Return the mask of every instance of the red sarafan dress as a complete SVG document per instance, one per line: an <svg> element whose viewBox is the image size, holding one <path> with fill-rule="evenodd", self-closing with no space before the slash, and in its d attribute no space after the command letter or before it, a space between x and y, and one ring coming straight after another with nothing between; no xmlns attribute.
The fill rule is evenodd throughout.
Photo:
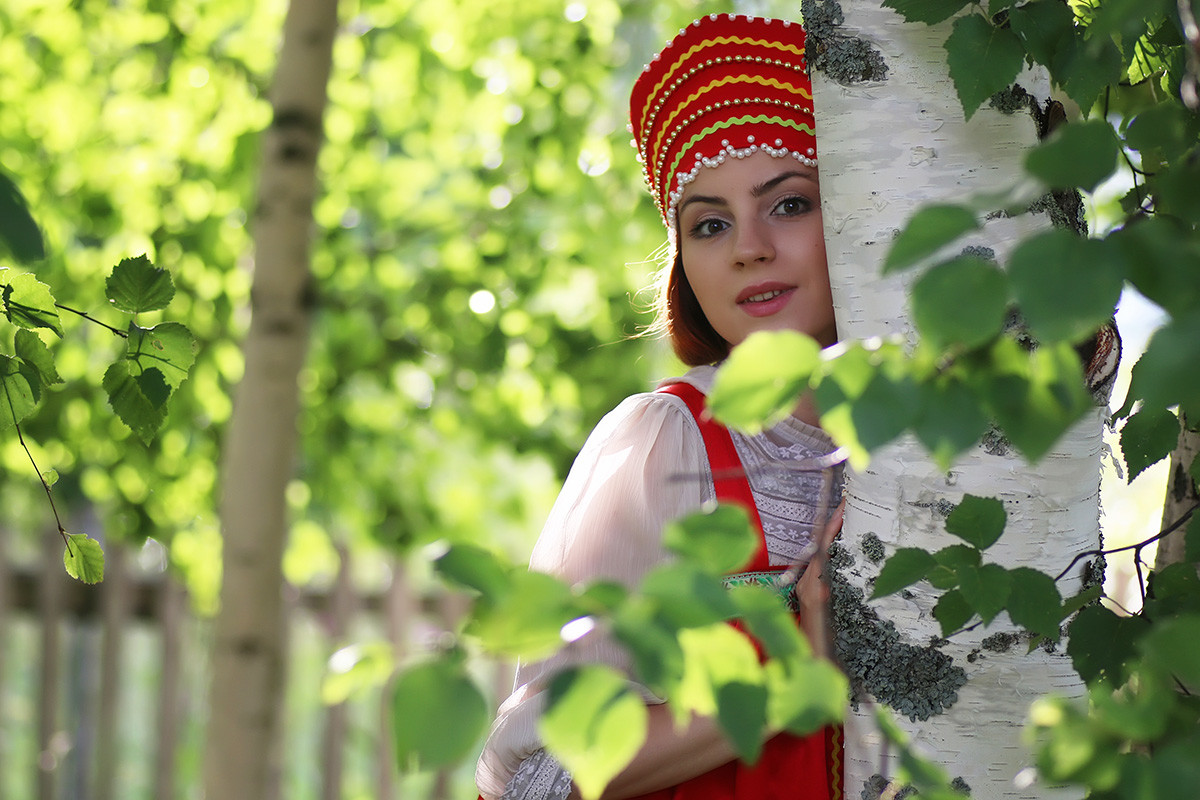
<svg viewBox="0 0 1200 800"><path fill-rule="evenodd" d="M840 726L829 726L805 737L782 733L765 743L760 759L753 766L735 760L680 784L640 796L640 800L843 800L843 744ZM659 389L684 400L700 428L714 478L715 493L719 502L736 503L746 508L759 534L759 550L741 573L781 572L769 564L764 531L740 460L728 431L704 412L704 395L691 384L677 383Z"/></svg>
<svg viewBox="0 0 1200 800"><path fill-rule="evenodd" d="M729 586L745 583L773 584L784 566L801 557L824 508L837 502L836 479L798 468L806 460L828 458L834 445L821 431L792 419L750 437L732 433L704 414L704 392L711 387L716 369L702 365L656 392L633 395L600 422L579 454L531 556L530 566L574 584L613 579L633 589L647 572L670 555L662 550L661 525L714 499L746 507L759 532L759 550L743 570L725 577ZM477 767L476 778L486 797L508 800L566 800L571 790L571 776L542 746L536 727L541 708L539 688L556 670L580 663L601 663L622 671L633 670L632 659L614 638L597 631L546 660L519 665L512 695L501 704ZM832 727L809 736L777 735L767 742L755 765L732 762L674 786L644 795L651 800L842 800L841 732ZM656 700L646 687L639 687L651 703ZM780 599L796 609L793 596Z"/></svg>

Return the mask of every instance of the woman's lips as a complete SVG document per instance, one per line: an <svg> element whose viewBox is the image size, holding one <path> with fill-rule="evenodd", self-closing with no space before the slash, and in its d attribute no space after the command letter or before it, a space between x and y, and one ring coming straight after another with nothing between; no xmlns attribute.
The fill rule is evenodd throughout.
<svg viewBox="0 0 1200 800"><path fill-rule="evenodd" d="M786 305L795 291L795 287L783 285L764 285L746 288L738 297L737 304L741 309L751 316L756 317L765 317L776 313Z"/></svg>

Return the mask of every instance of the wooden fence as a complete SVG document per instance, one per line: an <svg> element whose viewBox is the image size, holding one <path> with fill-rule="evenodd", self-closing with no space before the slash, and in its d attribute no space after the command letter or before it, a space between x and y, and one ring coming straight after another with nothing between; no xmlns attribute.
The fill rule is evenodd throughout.
<svg viewBox="0 0 1200 800"><path fill-rule="evenodd" d="M135 553L121 546L106 546L106 577L102 584L87 587L64 575L61 538L44 534L40 557L15 563L6 556L4 532L0 529L0 800L200 799L210 624L193 616L184 588L166 572L139 569ZM365 593L354 586L349 555L343 550L337 578L326 592L288 591L290 668L284 713L284 766L280 796L286 800L435 800L473 796L470 766L453 773L400 778L396 771L390 741L391 720L380 691L333 706L321 705L320 688L330 654L357 639L386 639L400 659L451 626L463 611L463 598L451 594L422 599L411 590L401 563L392 564L391 581L381 590ZM497 668L487 676L494 692L504 691L507 670Z"/></svg>

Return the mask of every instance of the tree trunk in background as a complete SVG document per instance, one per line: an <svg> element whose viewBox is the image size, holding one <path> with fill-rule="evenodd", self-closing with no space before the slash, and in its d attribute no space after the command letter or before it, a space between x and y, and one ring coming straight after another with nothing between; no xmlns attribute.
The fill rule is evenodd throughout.
<svg viewBox="0 0 1200 800"><path fill-rule="evenodd" d="M1056 574L1077 552L1097 546L1101 412L1099 408L1071 430L1039 464L1031 466L999 440L965 453L948 473L939 469L910 436L877 452L868 470L849 476L843 543L854 563L839 569L842 593L835 582L833 611L836 634L851 640L847 673L897 674L884 679L875 694L894 707L910 707L917 719L897 714L916 745L966 784L975 800L1053 796L1045 787L1020 787L1017 777L1031 762L1020 735L1030 701L1048 692L1078 695L1083 689L1061 644L1053 653L1040 648L1027 655L1026 640L1004 635L1015 630L1004 613L988 627L957 635L946 644L931 613L938 593L926 583L866 606L854 596L880 568L864 551L864 537L877 536L888 555L901 546L935 550L958 541L944 531L945 513L967 493L1002 499L1009 517L1006 532L986 557L1009 568L1026 565ZM985 106L966 122L948 74L943 44L952 26L910 24L875 0L846 0L840 34L864 39L881 52L887 77L844 86L815 71L813 77L825 231L840 336L845 340L894 335L916 338L907 313L906 289L917 274L881 277L881 264L894 235L919 206L1009 186L1020 173L1023 150L1037 140L1037 125L1028 113L1006 115ZM848 714L846 798L878 797L881 779L893 777L898 760L880 740L869 703ZM992 248L1002 261L1019 235L1050 224L1046 216L1026 214L992 221L968 243ZM806 14L810 55L839 43L812 39L813 23L830 9L822 2ZM1046 79L1024 73L1018 82L1044 105L1049 93ZM1082 568L1058 584L1064 597L1077 593L1083 580Z"/></svg>
<svg viewBox="0 0 1200 800"><path fill-rule="evenodd" d="M292 475L297 435L298 394L297 376L305 360L313 301L309 257L313 228L312 208L317 190L316 170L337 19L337 0L291 0L284 26L282 46L272 93L273 123L264 136L258 205L254 212L256 248L251 324L245 344L245 373L237 394L223 454L221 515L223 534L223 583L213 649L211 707L205 754L205 796L224 800L264 800L279 796L280 737L285 665L281 561L286 537L285 489Z"/></svg>
<svg viewBox="0 0 1200 800"><path fill-rule="evenodd" d="M1187 426L1190 422L1181 414L1181 428L1178 443L1170 458L1162 525L1164 530L1200 503L1200 493L1195 482L1189 474L1189 468L1200 453L1200 432L1188 430ZM1189 525L1184 525L1160 540L1155 561L1155 568L1160 569L1168 565L1185 561L1185 537Z"/></svg>

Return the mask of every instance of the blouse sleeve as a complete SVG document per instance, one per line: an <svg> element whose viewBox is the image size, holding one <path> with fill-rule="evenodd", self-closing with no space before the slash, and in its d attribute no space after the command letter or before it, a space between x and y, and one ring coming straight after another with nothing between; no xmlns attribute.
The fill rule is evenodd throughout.
<svg viewBox="0 0 1200 800"><path fill-rule="evenodd" d="M668 394L642 394L628 398L598 424L577 458L534 549L529 568L558 576L570 583L606 579L634 588L645 574L666 559L661 532L666 523L695 510L713 497L711 475L698 426L682 401ZM581 663L604 663L631 674L630 658L614 641L595 630L547 660L518 666L514 692L501 706L478 764L476 778L484 798L498 798L522 762L542 747L536 729L544 678L565 667Z"/></svg>

